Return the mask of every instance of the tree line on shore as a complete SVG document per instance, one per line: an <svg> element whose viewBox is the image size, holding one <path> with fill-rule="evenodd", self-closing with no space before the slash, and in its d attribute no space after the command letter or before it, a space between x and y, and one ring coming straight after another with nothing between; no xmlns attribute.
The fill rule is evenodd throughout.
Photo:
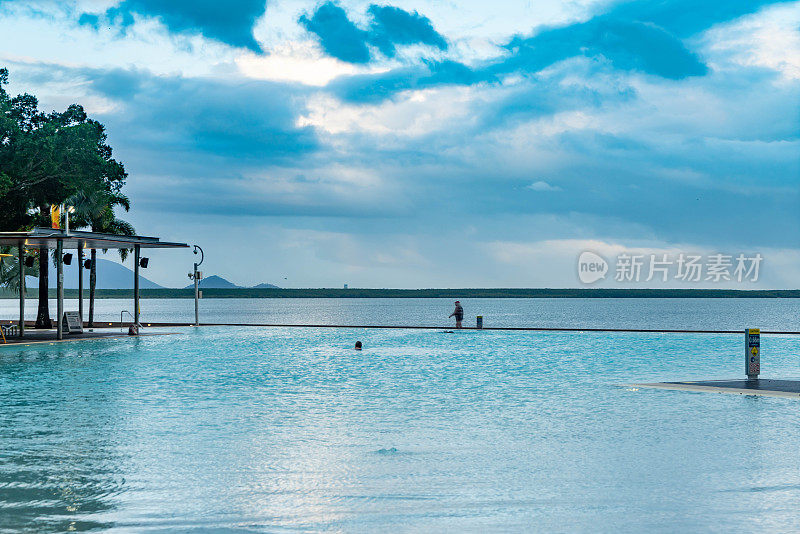
<svg viewBox="0 0 800 534"><path fill-rule="evenodd" d="M385 298L400 299L405 298L428 299L529 299L533 298L550 299L605 299L667 298L672 299L709 298L786 298L795 299L800 298L800 290L757 290L709 289L583 288L498 288L426 289L321 288L203 288L203 298L274 298L279 299L302 298L330 298L334 299L353 298ZM140 289L141 297L146 299L171 298L194 298L193 288ZM130 289L97 289L97 298L124 298L130 295ZM17 294L0 288L0 298L11 298ZM65 289L67 298L75 298L78 294L76 289Z"/></svg>
<svg viewBox="0 0 800 534"><path fill-rule="evenodd" d="M69 222L72 228L121 235L135 235L134 227L115 216L115 209L130 210L129 199L121 192L128 176L122 163L113 158L104 125L88 116L82 106L74 103L61 112L42 112L36 96L26 93L13 96L7 93L9 70L0 67L0 231L24 231L39 226L51 226L51 221L63 228L62 218L67 214L58 212L57 219L53 221L53 206L72 206ZM48 300L48 262L52 258L47 248L25 250L25 254L35 261L19 263L8 258L0 264L0 285L19 293L19 269L23 269L25 274L39 278L37 328L52 328ZM97 250L91 248L89 262L89 326L93 324ZM3 253L18 255L15 247L4 247ZM129 251L121 249L123 260Z"/></svg>

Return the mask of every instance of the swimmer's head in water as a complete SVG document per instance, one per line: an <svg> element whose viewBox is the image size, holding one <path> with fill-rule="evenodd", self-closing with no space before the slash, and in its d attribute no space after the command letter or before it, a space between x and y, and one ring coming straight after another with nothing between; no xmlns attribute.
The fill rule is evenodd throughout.
<svg viewBox="0 0 800 534"><path fill-rule="evenodd" d="M362 342L360 341L356 341L355 346L355 350L361 350L362 348Z"/></svg>

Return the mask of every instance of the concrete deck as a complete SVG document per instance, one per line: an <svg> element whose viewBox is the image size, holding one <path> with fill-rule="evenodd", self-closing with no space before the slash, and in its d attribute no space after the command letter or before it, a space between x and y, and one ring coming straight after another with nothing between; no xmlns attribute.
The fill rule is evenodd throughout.
<svg viewBox="0 0 800 534"><path fill-rule="evenodd" d="M134 336L128 336L127 332L123 332L118 328L106 328L102 329L96 328L92 332L86 331L80 334L64 334L63 340L57 340L57 333L55 329L48 329L32 330L26 329L24 338L6 336L6 344L0 337L0 350L3 347L20 346L45 343L57 343L81 340L101 339L125 337L136 337ZM175 332L140 332L139 337L148 336L169 335Z"/></svg>
<svg viewBox="0 0 800 534"><path fill-rule="evenodd" d="M697 392L707 392L746 395L800 398L800 380L756 379L758 380L735 379L733 380L720 380L685 382L671 382L630 384L625 387L661 389Z"/></svg>

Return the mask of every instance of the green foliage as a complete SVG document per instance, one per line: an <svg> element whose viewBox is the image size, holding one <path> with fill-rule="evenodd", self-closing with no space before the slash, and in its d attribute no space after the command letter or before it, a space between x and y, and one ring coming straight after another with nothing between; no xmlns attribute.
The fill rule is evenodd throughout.
<svg viewBox="0 0 800 534"><path fill-rule="evenodd" d="M3 67L0 71L0 231L13 231L27 229L33 226L50 226L50 204L75 205L77 213L69 219L73 228L90 227L93 231L130 235L135 232L131 225L115 217L114 206L121 206L127 211L130 206L128 199L121 192L127 176L123 165L114 159L103 124L89 118L82 106L75 103L62 112L45 113L39 110L37 97L26 93L12 97L6 92L9 76L9 71ZM4 269L0 264L0 284L13 289L18 284L9 265L18 263L8 258ZM47 300L40 302L40 315L47 315ZM41 286L46 287L46 269L39 272ZM128 251L121 251L123 260Z"/></svg>
<svg viewBox="0 0 800 534"><path fill-rule="evenodd" d="M70 220L75 222L75 227L89 227L92 231L118 235L135 235L135 229L131 224L116 217L114 209L117 205L126 211L130 210L130 202L127 196L117 191L95 189L82 190L68 199L65 204L75 207L75 212ZM119 249L120 257L124 261L129 253L127 249Z"/></svg>
<svg viewBox="0 0 800 534"><path fill-rule="evenodd" d="M19 292L19 271L20 265L17 259L18 255L18 248L14 247L0 247L0 253L5 254L12 254L12 257L4 257L0 258L0 286L6 287L18 294ZM26 276L38 276L38 262L34 262L33 267L23 267ZM26 253L31 255L31 250Z"/></svg>
<svg viewBox="0 0 800 534"><path fill-rule="evenodd" d="M62 112L45 113L39 110L37 98L29 93L10 97L4 89L8 82L8 71L0 68L0 230L11 231L49 223L49 205L62 203L70 196L95 190L119 193L127 176L122 164L113 159L111 147L106 144L107 138L103 124L88 118L82 106L74 104Z"/></svg>

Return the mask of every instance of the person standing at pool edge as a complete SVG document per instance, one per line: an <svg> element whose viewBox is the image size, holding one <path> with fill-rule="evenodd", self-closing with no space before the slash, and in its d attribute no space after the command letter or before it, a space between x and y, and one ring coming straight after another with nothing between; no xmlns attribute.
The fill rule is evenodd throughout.
<svg viewBox="0 0 800 534"><path fill-rule="evenodd" d="M456 328L462 328L462 323L464 312L462 307L459 301L455 301L455 309L453 313L448 317L455 317L456 323Z"/></svg>

